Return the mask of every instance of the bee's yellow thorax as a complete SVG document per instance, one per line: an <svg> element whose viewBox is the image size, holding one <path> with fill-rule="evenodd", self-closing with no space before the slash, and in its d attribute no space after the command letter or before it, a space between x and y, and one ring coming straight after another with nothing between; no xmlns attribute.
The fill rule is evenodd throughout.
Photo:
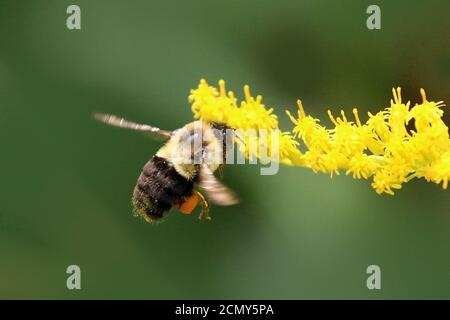
<svg viewBox="0 0 450 320"><path fill-rule="evenodd" d="M165 145L159 149L156 155L169 161L174 167L179 174L189 180L193 179L198 173L198 161L201 160L200 155L204 155L209 167L213 172L217 169L220 163L216 163L210 159L214 159L217 152L221 152L221 147L209 124L202 121L194 121L175 131L173 135ZM196 153L198 156L194 157Z"/></svg>

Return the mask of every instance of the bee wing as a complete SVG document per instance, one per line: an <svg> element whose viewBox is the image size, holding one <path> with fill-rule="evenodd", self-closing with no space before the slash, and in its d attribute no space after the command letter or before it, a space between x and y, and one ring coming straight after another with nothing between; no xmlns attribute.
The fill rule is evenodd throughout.
<svg viewBox="0 0 450 320"><path fill-rule="evenodd" d="M208 199L209 199L214 203L225 206L233 205L239 202L238 198L236 196L233 191L220 182L214 175L205 162L200 165L199 176L199 184L200 188L204 191Z"/></svg>
<svg viewBox="0 0 450 320"><path fill-rule="evenodd" d="M96 119L104 123L114 126L124 128L150 133L156 135L167 137L171 137L172 133L173 132L160 129L159 128L144 124L140 124L129 121L123 118L118 117L114 115L99 113L93 114Z"/></svg>

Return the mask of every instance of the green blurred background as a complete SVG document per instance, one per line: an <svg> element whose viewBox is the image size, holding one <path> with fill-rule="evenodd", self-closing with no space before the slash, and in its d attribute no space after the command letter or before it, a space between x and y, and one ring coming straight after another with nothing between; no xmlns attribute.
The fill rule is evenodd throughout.
<svg viewBox="0 0 450 320"><path fill-rule="evenodd" d="M449 1L441 1L195 1L55 0L27 1L1 0L0 9L0 274L0 298L112 298L141 299L252 298L256 299L351 298L450 298L450 192L423 181L411 181L393 197L376 195L368 181L356 181L345 175L331 178L302 168L282 167L276 176L261 176L256 165L230 165L225 172L225 182L236 190L243 202L235 207L213 207L211 224L173 211L164 223L154 226L132 217L130 197L141 168L161 145L138 133L109 127L91 120L93 111L113 113L169 129L178 128L193 118L186 96L202 77L214 85L221 78L242 98L242 86L248 82L254 94L262 94L267 105L274 106L284 129L291 128L283 109L295 110L295 100L301 97L308 112L327 121L326 110L357 107L374 112L387 106L393 86L402 86L405 98L419 102L419 87L424 87L431 99L450 101ZM72 263L82 267L82 290L69 291L66 287L66 267ZM69 31L66 27L66 7L72 3L81 6L82 31ZM366 287L366 268L373 263L382 267L382 290L369 291ZM381 6L382 30L369 31L366 27L366 7L373 3Z"/></svg>

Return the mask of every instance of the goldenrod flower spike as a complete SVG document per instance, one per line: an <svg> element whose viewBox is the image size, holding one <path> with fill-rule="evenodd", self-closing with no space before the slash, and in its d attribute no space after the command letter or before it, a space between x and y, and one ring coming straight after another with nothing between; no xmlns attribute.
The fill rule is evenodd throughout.
<svg viewBox="0 0 450 320"><path fill-rule="evenodd" d="M373 179L372 186L377 193L385 193L393 195L395 190L400 189L403 184L414 178L423 178L427 181L442 185L445 190L450 179L450 143L448 128L442 120L444 103L428 101L425 91L421 88L422 103L411 107L409 102L403 103L400 87L392 89L393 96L389 107L375 114L368 113L368 120L363 124L356 107L352 109L354 122L348 120L344 111L336 119L329 110L328 115L334 127L329 129L321 125L319 120L306 114L302 102L298 100L297 118L285 111L294 126L291 132L283 132L278 125L278 119L271 108L266 108L260 95L253 99L248 85L244 86L245 100L238 104L233 92L226 92L225 81L219 80L219 90L209 85L202 79L197 89L192 90L189 99L192 103L192 109L195 118L225 123L236 129L267 129L274 130L278 139L280 162L291 165L307 167L316 172L323 172L331 175L343 172L350 174L356 179ZM272 141L264 143L259 136L245 137L260 146L255 153L248 149L247 143L239 146L247 157L261 157L261 145L269 148ZM405 127L409 123L414 123L414 128L409 130ZM305 149L300 150L300 140Z"/></svg>

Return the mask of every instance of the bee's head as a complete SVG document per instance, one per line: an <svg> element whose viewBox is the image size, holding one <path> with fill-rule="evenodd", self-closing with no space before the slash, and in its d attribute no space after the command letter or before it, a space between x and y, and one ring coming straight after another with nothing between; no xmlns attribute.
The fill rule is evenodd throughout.
<svg viewBox="0 0 450 320"><path fill-rule="evenodd" d="M228 129L234 130L226 124L225 123L215 122L209 122L209 123L213 129L215 129L219 131L226 131Z"/></svg>
<svg viewBox="0 0 450 320"><path fill-rule="evenodd" d="M226 124L218 122L210 122L211 127L213 130L214 134L219 141L222 141L223 147L223 163L227 162L226 161L227 155L228 153L233 151L234 139L235 133L235 129L230 127Z"/></svg>

